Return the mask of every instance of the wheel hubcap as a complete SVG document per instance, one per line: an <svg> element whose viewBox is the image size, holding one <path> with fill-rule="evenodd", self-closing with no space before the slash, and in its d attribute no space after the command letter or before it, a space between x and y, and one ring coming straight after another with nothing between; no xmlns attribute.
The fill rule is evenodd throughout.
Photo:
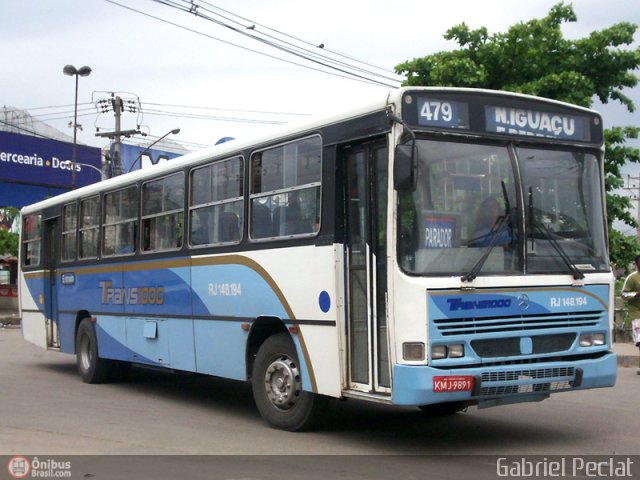
<svg viewBox="0 0 640 480"><path fill-rule="evenodd" d="M273 361L266 370L265 377L265 384L267 396L274 406L282 410L288 410L292 408L298 400L301 390L301 383L299 371L297 366L289 357L283 356Z"/></svg>
<svg viewBox="0 0 640 480"><path fill-rule="evenodd" d="M89 337L87 335L83 335L81 339L80 348L80 357L82 368L86 371L90 369L92 359L91 350L90 346L91 344Z"/></svg>

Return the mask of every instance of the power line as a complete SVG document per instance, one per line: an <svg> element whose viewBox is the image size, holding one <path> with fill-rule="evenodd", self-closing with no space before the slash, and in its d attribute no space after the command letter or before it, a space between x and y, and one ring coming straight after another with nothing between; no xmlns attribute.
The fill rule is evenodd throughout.
<svg viewBox="0 0 640 480"><path fill-rule="evenodd" d="M242 27L244 31L233 30L249 37L255 40L264 41L255 37L254 33L264 36L295 49L303 54L303 58L307 58L304 54L345 67L353 69L360 72L395 82L400 82L399 78L393 78L388 76L389 73L398 76L393 72L375 66L373 67L385 72L385 74L381 74L344 61L332 58L323 53L318 53L319 51L326 52L324 44L317 45L281 32L275 31L279 34L306 45L313 46L315 50L311 50L257 29L256 24L269 30L276 31L268 27L235 14L227 10L222 9L205 1L200 2L211 7L242 19L246 22L251 22L248 26L227 16L217 13L210 9L204 8L200 5L196 6L199 8L236 24ZM192 6L196 4L193 0L177 0L185 3L189 1ZM229 28L229 26L223 22L211 20L218 24ZM266 43L276 48L280 48L280 46L268 41ZM176 0L164 0L164 3L169 2L176 4ZM292 53L288 47L283 49L289 53ZM190 12L200 16L203 16L194 12L191 7ZM361 62L356 59L352 59L359 63L366 64L365 62Z"/></svg>
<svg viewBox="0 0 640 480"><path fill-rule="evenodd" d="M279 44L269 40L264 39L235 27L219 20L201 13L198 8L194 8L195 0L191 0L185 7L172 0L152 0L155 2L171 7L207 20L216 24L222 26L239 34L295 56L319 65L368 82L392 88L397 88L397 85L391 85L382 81L374 79L332 64L325 59L319 60L299 51L290 48L285 45ZM378 74L372 74L375 76L382 76ZM365 72L371 76L371 72ZM347 68L355 69L351 66Z"/></svg>
<svg viewBox="0 0 640 480"><path fill-rule="evenodd" d="M184 140L180 140L172 139L171 142L177 144L186 148L192 147L201 148L209 148L214 144L204 144L192 141ZM137 141L133 141L123 142L124 145L136 146L143 147L148 146L149 142L145 142L141 140ZM162 137L152 135L148 135L148 138L157 140Z"/></svg>
<svg viewBox="0 0 640 480"><path fill-rule="evenodd" d="M205 0L200 1L212 8L219 10L248 22L253 25L257 25L283 36L316 48L321 48L325 51L329 52L342 57L383 71L397 75L394 71L376 65L339 52L328 48L323 44L319 44L313 43L279 30L270 27L232 12L210 3ZM397 76L401 77L403 76L399 75Z"/></svg>
<svg viewBox="0 0 640 480"><path fill-rule="evenodd" d="M143 104L148 105L170 107L180 108L209 110L222 111L238 112L245 113L253 113L271 115L294 116L311 116L311 114L306 113L284 112L265 111L240 109L215 107L199 106L180 105L174 104L168 104L149 102L144 101Z"/></svg>
<svg viewBox="0 0 640 480"><path fill-rule="evenodd" d="M197 119L221 121L240 123L268 124L279 125L287 124L287 122L275 120L266 120L232 117L224 117L207 115L171 112L153 109L144 109L143 113L147 115L164 116L182 118Z"/></svg>
<svg viewBox="0 0 640 480"><path fill-rule="evenodd" d="M65 104L67 105L46 106L36 107L17 109L18 108L10 109L6 109L9 111L28 110L26 111L38 110L47 109L70 108L74 108L75 104ZM91 105L92 105L92 102L81 102L83 103L78 103L78 106Z"/></svg>
<svg viewBox="0 0 640 480"><path fill-rule="evenodd" d="M72 111L71 113L63 116L61 116L50 118L43 118L39 116L35 116L32 118L35 118L41 121L53 121L57 120L72 119L74 116ZM78 114L77 117L84 117L96 115L98 113L94 112L92 113L88 113Z"/></svg>
<svg viewBox="0 0 640 480"><path fill-rule="evenodd" d="M254 53L273 59L314 71L338 77L362 82L370 84L380 84L372 80L361 79L351 76L325 70L308 65L303 64L289 60L234 43L211 35L176 23L119 3L114 0L104 0L107 2L120 7L173 26L210 39Z"/></svg>

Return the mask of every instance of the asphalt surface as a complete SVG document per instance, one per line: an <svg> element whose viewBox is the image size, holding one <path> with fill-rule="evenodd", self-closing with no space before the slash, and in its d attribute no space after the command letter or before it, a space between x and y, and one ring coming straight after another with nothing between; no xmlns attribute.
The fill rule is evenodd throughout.
<svg viewBox="0 0 640 480"><path fill-rule="evenodd" d="M177 375L135 368L131 379L125 383L86 385L77 376L74 356L45 351L22 340L19 328L0 328L0 454L69 460L74 465L72 478L146 478L297 479L366 478L419 479L423 478L462 479L496 478L496 459L501 456L522 456L619 455L616 459L640 453L638 402L640 380L636 365L618 368L618 384L613 388L559 394L541 403L529 403L482 410L471 407L467 412L444 418L427 417L416 408L401 408L354 401L332 401L323 428L313 432L291 433L269 429L256 411L248 384L197 375ZM6 478L6 469L0 465L0 479ZM637 349L629 344L628 355L632 356ZM633 457L640 468L640 457ZM9 457L0 457L4 465Z"/></svg>

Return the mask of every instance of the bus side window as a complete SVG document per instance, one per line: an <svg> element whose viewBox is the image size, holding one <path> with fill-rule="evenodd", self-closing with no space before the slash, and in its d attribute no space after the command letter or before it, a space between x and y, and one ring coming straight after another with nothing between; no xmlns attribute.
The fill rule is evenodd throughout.
<svg viewBox="0 0 640 480"><path fill-rule="evenodd" d="M124 255L136 252L137 208L137 187L133 186L126 188L105 194L104 199L104 217L102 243L103 252L104 256Z"/></svg>
<svg viewBox="0 0 640 480"><path fill-rule="evenodd" d="M79 253L78 257L81 259L97 258L98 254L100 215L100 206L99 195L80 201L79 249Z"/></svg>
<svg viewBox="0 0 640 480"><path fill-rule="evenodd" d="M42 228L41 215L39 214L26 216L24 219L23 232L23 266L36 266L40 264L40 256L42 232Z"/></svg>
<svg viewBox="0 0 640 480"><path fill-rule="evenodd" d="M239 243L242 238L242 229L244 214L243 180L244 160L241 156L194 169L191 173L190 212L190 244L194 247L220 244Z"/></svg>
<svg viewBox="0 0 640 480"><path fill-rule="evenodd" d="M181 248L183 239L184 178L184 174L180 172L159 179L144 183L142 188L142 252L174 250Z"/></svg>
<svg viewBox="0 0 640 480"><path fill-rule="evenodd" d="M316 135L253 153L251 157L251 223L250 234L253 239L261 239L307 235L313 235L319 231L320 205L322 142L320 136ZM271 229L267 228L267 221L271 221Z"/></svg>

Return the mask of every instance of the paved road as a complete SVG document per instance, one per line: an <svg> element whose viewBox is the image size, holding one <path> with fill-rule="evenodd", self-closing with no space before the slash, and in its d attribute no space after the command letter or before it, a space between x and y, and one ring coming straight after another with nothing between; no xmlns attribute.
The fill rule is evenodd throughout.
<svg viewBox="0 0 640 480"><path fill-rule="evenodd" d="M473 409L449 418L427 418L416 409L391 407L354 401L333 402L323 430L305 433L287 433L268 428L256 412L248 385L198 375L173 375L136 369L131 381L119 384L85 385L76 375L74 357L54 352L47 352L23 341L18 329L1 329L0 335L0 455L137 454L248 455L373 455L366 462L342 461L369 478L377 478L379 458L394 458L394 471L401 472L416 461L405 458L380 456L413 454L436 455L452 454L491 455L636 455L640 453L638 438L640 427L639 403L640 379L635 368L620 368L616 388L561 394L538 404L522 404L484 410ZM272 457L245 457L244 466L253 465L263 476L247 476L241 478L269 478L265 465L275 464L288 465L292 460ZM322 478L323 469L337 468L337 460L330 459L306 468L310 478ZM430 466L449 469L457 463L444 457L434 462L432 456ZM163 472L176 463L159 460L154 463ZM219 459L216 464L222 469L232 459ZM188 464L198 469L198 460L190 460ZM305 463L298 458L296 466Z"/></svg>

